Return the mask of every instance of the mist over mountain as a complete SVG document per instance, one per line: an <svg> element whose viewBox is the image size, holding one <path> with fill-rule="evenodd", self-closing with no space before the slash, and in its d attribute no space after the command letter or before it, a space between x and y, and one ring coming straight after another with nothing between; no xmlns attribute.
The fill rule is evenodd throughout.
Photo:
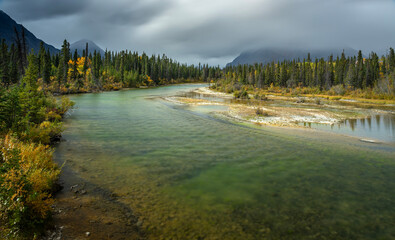
<svg viewBox="0 0 395 240"><path fill-rule="evenodd" d="M261 63L265 64L274 61L276 62L279 61L298 59L302 61L305 57L306 60L309 52L312 60L323 58L327 60L330 55L333 55L334 59L338 56L341 56L343 50L346 56L356 56L359 52L356 50L351 48L337 49L330 49L306 50L300 50L280 48L265 48L261 49L243 52L230 63L227 64L227 66L237 66L237 65Z"/></svg>
<svg viewBox="0 0 395 240"><path fill-rule="evenodd" d="M96 44L93 41L85 39L81 39L83 40L80 40L71 44L70 46L70 50L73 55L76 49L78 53L81 57L83 53L83 49L84 51L86 47L86 43L88 43L88 56L90 52L93 55L95 51L100 53L103 58L105 51L102 49Z"/></svg>
<svg viewBox="0 0 395 240"><path fill-rule="evenodd" d="M15 43L16 37L15 31L14 28L16 28L21 36L22 30L23 29L24 29L27 48L27 52L30 52L33 48L36 53L38 52L40 48L40 44L42 40L37 38L36 36L23 26L24 25L19 24L3 11L1 9L0 11L0 39L5 39L7 45L11 46L12 43ZM52 46L44 42L44 47L49 50L51 54L55 54L59 52L59 50Z"/></svg>

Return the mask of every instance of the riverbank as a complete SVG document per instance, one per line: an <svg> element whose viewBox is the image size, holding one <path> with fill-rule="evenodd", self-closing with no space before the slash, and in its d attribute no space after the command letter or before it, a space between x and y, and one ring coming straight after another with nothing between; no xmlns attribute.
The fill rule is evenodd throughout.
<svg viewBox="0 0 395 240"><path fill-rule="evenodd" d="M323 97L301 96L297 97L289 96L267 95L261 100L254 99L254 96L249 96L250 99L235 99L233 94L229 94L215 91L206 87L197 89L182 95L164 98L167 100L178 103L198 106L201 105L222 105L228 107L228 110L219 113L233 119L263 125L287 127L303 127L299 123L306 123L325 124L332 125L348 119L355 119L362 118L376 114L395 114L395 105L386 103L377 102L343 99L332 99Z"/></svg>
<svg viewBox="0 0 395 240"><path fill-rule="evenodd" d="M42 240L53 240L57 239L72 240L84 239L88 238L95 239L145 239L145 235L140 228L138 220L130 208L117 200L118 196L114 193L82 178L66 164L63 168L59 178L59 182L63 189L56 194L56 201L53 207L52 227L46 231L46 235ZM57 163L62 164L57 156Z"/></svg>
<svg viewBox="0 0 395 240"><path fill-rule="evenodd" d="M62 120L67 111L75 104L66 98L56 99L37 90L35 84L20 86L11 86L5 89L0 89L0 174L0 224L0 238L25 239L31 239L40 237L51 219L51 207L54 201L53 195L57 190L56 181L60 173L60 166L53 161L53 144L59 140L63 129Z"/></svg>

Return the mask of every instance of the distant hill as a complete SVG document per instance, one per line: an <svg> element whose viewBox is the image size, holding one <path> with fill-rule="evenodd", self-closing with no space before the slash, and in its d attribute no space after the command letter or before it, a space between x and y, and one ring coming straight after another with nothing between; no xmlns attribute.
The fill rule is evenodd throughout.
<svg viewBox="0 0 395 240"><path fill-rule="evenodd" d="M1 9L0 11L0 39L5 39L7 44L7 45L11 46L11 44L15 42L16 37L14 29L15 26L20 34L22 33L22 28L24 28L27 48L27 52L30 52L32 48L37 54L40 48L40 44L42 40L37 38L37 37L23 26L24 25L19 24L3 11ZM45 48L49 50L51 54L55 54L59 52L60 51L51 45L47 44L44 42L44 43Z"/></svg>
<svg viewBox="0 0 395 240"><path fill-rule="evenodd" d="M295 50L276 48L268 48L251 51L247 51L242 53L231 62L226 65L229 66L235 66L241 64L250 64L261 63L265 64L273 61L277 62L278 61L298 59L299 58L302 62L305 57L307 60L307 56L309 52L312 60L324 58L326 61L331 54L334 56L334 60L337 56L341 56L343 49L330 49L314 50L310 51L306 50ZM344 48L344 52L346 56L355 56L359 53L357 50L350 48Z"/></svg>
<svg viewBox="0 0 395 240"><path fill-rule="evenodd" d="M80 40L71 44L70 46L70 50L73 55L76 49L78 53L81 57L83 53L83 49L84 51L86 47L86 43L88 43L88 55L90 52L93 56L93 54L96 49L96 52L100 52L100 53L103 58L104 54L104 50L102 49L92 41L90 40L89 40L84 39Z"/></svg>

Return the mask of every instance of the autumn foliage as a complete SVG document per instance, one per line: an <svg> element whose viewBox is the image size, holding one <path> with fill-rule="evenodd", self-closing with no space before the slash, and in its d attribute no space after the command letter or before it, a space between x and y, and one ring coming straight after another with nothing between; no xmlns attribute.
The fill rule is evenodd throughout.
<svg viewBox="0 0 395 240"><path fill-rule="evenodd" d="M43 89L26 76L20 86L10 86L0 90L0 239L17 238L27 234L31 240L31 235L38 234L45 224L50 216L51 207L53 203L52 190L59 174L60 170L52 159L52 149L50 145L60 138L63 127L61 120L74 103L67 98L56 99L50 95L46 94Z"/></svg>
<svg viewBox="0 0 395 240"><path fill-rule="evenodd" d="M0 217L10 230L9 232L12 236L16 236L21 229L28 229L36 227L38 224L42 224L50 215L51 206L54 200L51 197L51 189L61 171L53 161L52 156L52 150L47 146L40 144L20 142L10 135L6 135L0 142L0 207Z"/></svg>

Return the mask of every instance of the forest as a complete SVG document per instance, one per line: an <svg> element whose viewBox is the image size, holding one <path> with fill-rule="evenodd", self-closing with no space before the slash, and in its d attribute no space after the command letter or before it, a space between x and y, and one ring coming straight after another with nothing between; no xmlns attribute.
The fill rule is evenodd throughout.
<svg viewBox="0 0 395 240"><path fill-rule="evenodd" d="M394 80L395 56L394 49L390 48L387 55L380 57L372 51L367 58L359 51L358 56L346 57L344 53L340 56L330 56L326 59L311 59L309 53L304 60L297 59L261 64L230 66L223 68L199 64L198 66L182 64L166 56L141 54L125 50L120 52L106 51L103 57L100 53L89 53L88 43L81 56L76 52L70 52L70 43L64 40L60 53L53 55L46 51L43 45L38 53L28 52L23 42L17 38L16 44L12 44L9 48L4 40L1 45L0 75L3 88L16 84L22 79L28 64L37 69L37 77L34 81L44 90L56 94L82 93L98 91L118 90L122 88L147 87L178 83L197 82L214 82L218 90L228 92L239 90L241 86L251 87L257 89L267 89L275 87L286 93L301 94L308 93L336 95L348 95L365 98L393 99L395 93Z"/></svg>
<svg viewBox="0 0 395 240"><path fill-rule="evenodd" d="M221 91L231 93L236 91L235 97L247 89L264 90L286 94L298 95L301 94L323 94L339 96L348 95L352 97L365 98L390 99L394 99L395 95L395 88L394 84L395 74L395 56L394 49L390 47L388 56L379 57L376 53L372 52L368 58L364 58L360 50L358 56L348 57L343 54L339 57L328 56L328 60L322 59L324 58L312 60L309 53L306 59L295 59L291 61L273 62L265 65L261 64L249 65L240 65L232 67L226 67L223 71L219 81L212 87ZM240 96L246 96L244 93Z"/></svg>
<svg viewBox="0 0 395 240"><path fill-rule="evenodd" d="M138 52L124 51L118 52L106 51L103 57L97 52L87 54L89 51L88 43L81 57L77 52L70 53L70 43L65 40L59 54L53 55L46 51L42 43L41 48L38 53L31 52L28 54L22 42L8 47L3 40L1 47L1 51L0 74L3 88L18 83L21 78L25 73L25 68L29 65L37 69L37 77L36 82L43 90L58 94L82 93L105 90L118 90L122 88L145 87L176 83L197 82L195 81L205 82L209 79L218 78L221 74L221 69L218 67L214 68L207 65L201 65L197 66L178 63L164 55L160 56L153 55L150 57L144 53L139 56Z"/></svg>

